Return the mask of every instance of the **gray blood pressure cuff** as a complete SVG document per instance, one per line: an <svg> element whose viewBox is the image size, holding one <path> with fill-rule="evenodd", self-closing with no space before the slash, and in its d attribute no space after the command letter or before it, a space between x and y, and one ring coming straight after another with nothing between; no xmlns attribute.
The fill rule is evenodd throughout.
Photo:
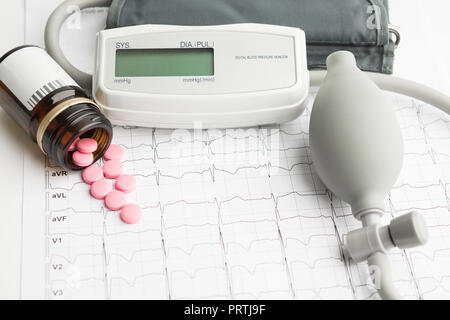
<svg viewBox="0 0 450 320"><path fill-rule="evenodd" d="M232 0L113 0L107 17L107 28L113 28L133 25L150 24L191 25L214 25L240 23L259 23L298 27L305 31L307 42L308 68L324 68L326 59L329 54L338 50L347 50L353 52L361 69L368 71L387 73L392 73L395 46L389 31L388 0Z"/></svg>

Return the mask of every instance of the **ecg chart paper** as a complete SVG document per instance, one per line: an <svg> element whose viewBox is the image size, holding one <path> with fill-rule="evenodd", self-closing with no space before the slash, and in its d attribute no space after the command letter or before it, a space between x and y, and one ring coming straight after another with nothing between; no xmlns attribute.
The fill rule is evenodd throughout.
<svg viewBox="0 0 450 320"><path fill-rule="evenodd" d="M26 152L24 174L23 242L22 265L22 298L67 299L379 299L370 281L367 263L356 264L343 258L343 245L346 233L362 226L353 217L349 206L328 192L315 173L309 148L308 130L311 105L299 119L284 125L235 130L168 130L115 127L114 142L125 148L124 172L137 178L137 190L128 196L128 202L138 203L143 209L143 218L137 225L127 225L120 220L119 213L106 210L103 201L93 199L89 194L89 186L83 183L80 172L67 172L55 166L38 152ZM404 169L386 201L385 224L393 217L416 210L424 214L430 233L430 242L425 246L405 251L394 250L390 255L395 283L402 295L409 299L450 299L450 117L432 107L406 97L391 94L405 141ZM86 71L92 71L94 32L103 29L106 9L90 9L74 20L69 19L61 32L61 45L75 65ZM26 42L42 46L45 22L50 13L61 0L26 1ZM83 31L72 30L80 22Z"/></svg>
<svg viewBox="0 0 450 320"><path fill-rule="evenodd" d="M353 217L349 207L327 191L315 173L310 154L308 136L309 108L298 120L279 126L234 130L187 131L115 127L113 142L125 148L124 171L137 178L137 191L127 197L130 202L137 202L143 209L143 220L136 225L127 225L120 220L119 213L108 211L102 201L93 199L89 194L89 186L82 182L80 172L67 172L33 154L27 154L25 162L24 228L22 293L24 297L55 299L346 299L378 299L371 285L366 263L356 264L343 258L342 246L347 233L361 225ZM426 246L405 251L396 250L391 254L395 283L404 296L411 299L450 298L450 132L449 117L434 108L408 98L392 95L405 140L404 169L386 201L386 223L393 217L416 209L424 214L430 233L430 241Z"/></svg>

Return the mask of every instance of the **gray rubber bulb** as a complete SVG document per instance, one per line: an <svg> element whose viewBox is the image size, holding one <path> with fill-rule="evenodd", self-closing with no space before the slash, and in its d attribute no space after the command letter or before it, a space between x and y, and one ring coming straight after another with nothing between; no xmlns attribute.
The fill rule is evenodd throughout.
<svg viewBox="0 0 450 320"><path fill-rule="evenodd" d="M337 196L351 205L354 216L362 222L363 228L352 231L347 236L345 250L356 263L367 259L370 266L379 269L376 283L379 295L384 299L401 299L400 295L393 284L390 265L387 256L387 250L395 246L406 248L424 244L428 238L425 223L419 214L415 213L404 215L393 220L389 226L380 226L380 217L385 211L385 198L398 177L403 163L403 141L392 103L370 78L357 68L355 58L351 52L339 51L329 56L327 60L328 72L314 102L310 123L310 145L314 166L323 183Z"/></svg>
<svg viewBox="0 0 450 320"><path fill-rule="evenodd" d="M395 115L393 105L387 96L362 71L357 68L355 59L352 53L345 51L339 51L330 55L327 60L328 72L314 102L310 123L310 144L314 166L320 178L327 187L340 198L350 204L355 217L360 219L362 214L369 212L384 212L385 206L384 199L397 179L401 169L403 160L403 142L400 128Z"/></svg>

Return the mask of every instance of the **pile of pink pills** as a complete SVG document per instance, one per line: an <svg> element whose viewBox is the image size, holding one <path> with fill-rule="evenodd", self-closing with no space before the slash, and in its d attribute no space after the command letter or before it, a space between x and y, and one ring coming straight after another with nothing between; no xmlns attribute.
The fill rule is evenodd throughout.
<svg viewBox="0 0 450 320"><path fill-rule="evenodd" d="M120 216L125 223L132 224L138 223L142 216L142 209L136 204L126 204L126 194L135 190L136 186L136 181L134 177L130 175L123 174L122 162L124 155L124 151L122 147L118 145L111 145L105 153L104 156L105 161L102 167L93 164L93 154L97 149L97 141L89 138L83 138L75 141L69 149L69 151L73 151L72 158L73 162L77 165L85 168L82 173L82 178L87 184L91 185L90 194L97 199L104 200L106 207L113 211L121 211ZM115 179L114 186L110 179Z"/></svg>
<svg viewBox="0 0 450 320"><path fill-rule="evenodd" d="M87 138L77 139L73 142L73 144L68 148L71 153L73 150L72 159L75 164L80 167L86 167L92 164L94 159L93 154L97 149L97 141L93 139Z"/></svg>

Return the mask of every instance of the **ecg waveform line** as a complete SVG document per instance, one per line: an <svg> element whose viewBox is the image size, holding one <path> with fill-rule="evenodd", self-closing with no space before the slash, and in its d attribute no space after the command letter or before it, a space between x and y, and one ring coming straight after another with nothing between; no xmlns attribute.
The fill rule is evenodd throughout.
<svg viewBox="0 0 450 320"><path fill-rule="evenodd" d="M170 130L115 127L115 142L126 149L125 169L132 172L147 193L131 195L143 207L144 215L141 224L135 227L122 225L116 213L106 210L100 202L90 202L87 189L76 174L70 173L66 176L55 175L60 169L47 160L45 168L46 186L47 244L45 290L47 298L74 298L86 296L109 299L119 298L154 297L173 299L194 298L262 298L279 297L296 299L307 298L349 298L372 299L378 297L368 281L368 271L365 265L356 265L345 258L343 248L346 234L360 225L352 216L350 208L325 189L315 173L309 150L308 111L295 122L280 126L262 127L230 132L204 130L184 138ZM450 156L450 145L439 141L450 141L447 134L449 119L412 100L401 100L397 97L398 113L406 145L404 170L386 202L387 213L391 217L419 208L431 222L430 229L449 244L392 253L395 282L405 296L418 299L450 294L450 286L446 281L450 272L430 273L431 268L443 264L450 271L450 235L442 229L450 225L448 188L450 178L444 174L437 179L423 175L429 170L438 168L445 173L450 164L441 160ZM172 190L185 186L190 189L193 182L197 186L196 194L170 196ZM255 164L245 165L245 158L253 154L261 155ZM189 151L175 156L170 152L174 145ZM272 148L270 139L279 139L279 145ZM221 150L226 145L232 146L232 150ZM273 153L279 156L275 165ZM62 192L64 197L51 197ZM241 161L230 161L234 156Z"/></svg>

